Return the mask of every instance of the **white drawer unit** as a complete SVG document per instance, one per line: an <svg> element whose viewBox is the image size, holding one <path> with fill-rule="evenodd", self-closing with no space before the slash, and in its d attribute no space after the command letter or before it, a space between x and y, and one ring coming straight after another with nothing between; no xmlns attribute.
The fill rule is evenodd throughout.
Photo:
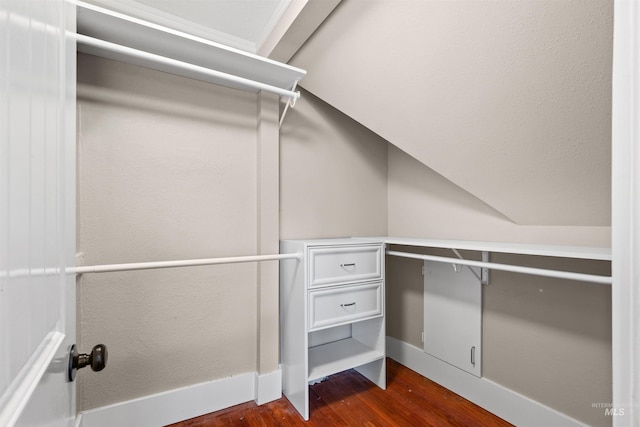
<svg viewBox="0 0 640 427"><path fill-rule="evenodd" d="M343 239L291 240L281 242L281 253L303 253L302 260L281 260L280 265L280 306L281 358L283 377L283 392L305 420L309 420L309 382L349 369L355 369L381 388L386 388L384 294L384 243L366 239L347 238Z"/></svg>

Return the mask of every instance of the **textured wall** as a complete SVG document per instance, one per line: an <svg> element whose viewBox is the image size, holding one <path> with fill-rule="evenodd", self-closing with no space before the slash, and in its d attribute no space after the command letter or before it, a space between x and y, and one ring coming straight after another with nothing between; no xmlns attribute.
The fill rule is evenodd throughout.
<svg viewBox="0 0 640 427"><path fill-rule="evenodd" d="M303 92L302 98L288 112L281 130L281 202L280 213L281 239L319 238L386 235L387 221L387 145L385 141L307 92Z"/></svg>
<svg viewBox="0 0 640 427"><path fill-rule="evenodd" d="M611 311L611 286L492 271L490 285L483 288L483 376L593 426L610 426L613 418L605 415L602 408L593 407L593 403L612 401ZM492 254L492 262L527 265L535 267L573 271L603 275L611 275L610 262Z"/></svg>
<svg viewBox="0 0 640 427"><path fill-rule="evenodd" d="M432 238L482 240L565 245L609 246L610 227L518 226L480 200L428 168L415 159L384 141L306 92L301 101L285 120L281 135L281 238L299 238L381 234L384 227L374 224L385 217L377 210L386 205L388 212L388 235ZM603 416L602 410L590 407L593 402L609 402L611 398L610 309L610 289L605 286L531 277L498 272L492 274L491 285L484 288L483 331L483 369L485 377L592 425L607 425L611 420ZM387 256L387 334L420 348L423 319L423 280L420 261ZM534 264L544 267L609 274L609 263L522 257L515 259L495 255L495 262ZM366 148L367 158L352 155L353 146ZM387 148L388 167L379 164L385 153L378 151L381 143ZM362 194L378 195L369 202ZM384 169L386 180L380 174Z"/></svg>
<svg viewBox="0 0 640 427"><path fill-rule="evenodd" d="M78 55L78 162L79 251L84 253L84 265L255 254L257 249L257 98L253 95L87 55ZM257 370L257 273L255 264L234 265L140 271L82 276L78 282L79 344L84 350L101 341L109 347L109 366L104 372L79 376L80 411L200 382Z"/></svg>
<svg viewBox="0 0 640 427"><path fill-rule="evenodd" d="M591 407L593 403L611 402L611 295L609 286L501 272L491 271L489 285L483 287L482 334L483 356L482 375L486 378L590 425L597 426L611 426L611 417L605 416L603 409ZM387 334L422 349L421 334L423 323L423 290L422 261L387 256ZM493 262L606 275L610 274L610 264L606 262L495 254L490 257ZM453 252L405 247L397 247L402 250L452 257ZM466 259L480 259L480 253L462 252Z"/></svg>
<svg viewBox="0 0 640 427"><path fill-rule="evenodd" d="M591 408L592 403L611 402L611 294L608 286L520 275L494 271L491 275L491 284L483 288L483 376L544 404L594 426L610 426L611 417L605 417L602 408ZM498 241L544 244L596 246L608 247L610 243L610 227L518 226L483 202L391 145L389 151L389 235L450 239ZM387 334L422 349L421 337L423 313L423 279L420 261L387 256ZM609 263L494 254L491 261L607 275L611 273ZM466 257L479 259L478 253Z"/></svg>
<svg viewBox="0 0 640 427"><path fill-rule="evenodd" d="M469 240L499 241L523 243L610 247L611 226L543 226L525 226L516 224L484 202L456 185L415 159L393 146L389 145L388 189L389 235L399 236ZM561 208L551 204L547 209L554 210Z"/></svg>
<svg viewBox="0 0 640 427"><path fill-rule="evenodd" d="M464 10L469 2L385 2L404 5L388 12L358 7L382 2L347 1L337 9L317 38L296 65L309 66L306 87L427 163L435 159L455 168L452 183L307 92L287 116L281 131L280 238L394 235L608 246L608 84L599 59L588 92L531 86L539 78L553 82L591 81L582 73L593 64L579 55L596 52L606 58L608 26L609 2L482 2L477 4L502 5L526 21L550 15L552 42L540 43L553 51L553 57L567 59L557 48L576 52L558 81L550 63L538 69L539 46L496 49L498 40L512 41L479 10ZM256 251L256 97L108 61L81 56L79 67L79 168L80 250L85 251L85 264L252 253ZM79 386L81 410L184 385L256 369L256 267L237 266L82 277L79 283L80 344L85 348L101 340L111 346L110 373L85 376ZM485 294L485 376L593 425L607 425L590 407L591 399L608 402L607 292L540 281L531 282L497 277ZM398 267L395 260L388 263L389 334L419 346L422 304L416 293L422 278L409 264ZM454 31L471 26L473 36L486 29L493 35L470 66L465 37L456 38L460 52L442 46ZM580 19L594 17L593 37L587 40L563 27L578 5ZM430 64L458 64L453 75L447 67L430 74L419 68L393 66L410 55ZM512 23L498 9L491 9L514 34L530 43L543 34ZM428 33L417 41L421 55L395 49L394 37L415 41L412 28ZM405 11L410 4L436 6L430 24ZM511 63L512 68L487 83L478 72ZM535 371L503 363L519 359L526 366L528 358L535 358ZM381 28L377 14L389 18L395 13L404 18ZM512 219L529 222L562 226L517 226ZM385 31L368 31L359 25L370 22ZM558 15L536 6L558 4ZM185 362L185 353L198 355L189 366ZM473 196L459 186L481 188ZM567 170L548 170L558 160ZM589 359L576 364L574 357L587 353ZM354 63L366 71L345 72ZM346 33L366 30L352 41ZM391 56L373 55L384 48L391 51ZM489 144L491 150L479 150L478 141ZM557 348L551 358L545 348L551 344ZM441 9L447 5L461 7L457 12ZM344 17L349 24L330 29ZM562 140L562 148L545 146Z"/></svg>
<svg viewBox="0 0 640 427"><path fill-rule="evenodd" d="M610 169L612 24L613 0L518 0L510 1L352 0L342 2L292 60L292 64L309 70L302 86L497 210L517 224L532 225L608 226L610 222Z"/></svg>

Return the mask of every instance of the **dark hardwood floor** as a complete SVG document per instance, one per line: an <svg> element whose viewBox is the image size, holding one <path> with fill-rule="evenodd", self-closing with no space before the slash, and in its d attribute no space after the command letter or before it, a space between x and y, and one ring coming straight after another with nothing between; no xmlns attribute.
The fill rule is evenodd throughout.
<svg viewBox="0 0 640 427"><path fill-rule="evenodd" d="M310 401L311 413L310 420L305 422L285 397L258 407L253 401L171 425L171 427L240 426L250 427L299 426L311 427L356 426L376 427L397 426L417 427L428 426L511 426L510 424L487 411L392 360L387 358L387 390L382 390L352 369L332 376L327 381L310 386Z"/></svg>

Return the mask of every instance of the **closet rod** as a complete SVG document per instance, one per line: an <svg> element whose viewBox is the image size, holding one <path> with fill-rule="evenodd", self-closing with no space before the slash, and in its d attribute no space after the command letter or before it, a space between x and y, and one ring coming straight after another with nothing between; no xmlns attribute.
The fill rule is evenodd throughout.
<svg viewBox="0 0 640 427"><path fill-rule="evenodd" d="M426 260L453 264L464 265L519 273L533 275L589 282L594 283L611 285L613 279L609 276L603 276L588 274L528 267L469 260L465 260L454 258L426 255L395 251L386 251L387 255Z"/></svg>
<svg viewBox="0 0 640 427"><path fill-rule="evenodd" d="M288 254L262 255L199 259L152 262L101 265L89 266L83 266L67 269L67 273L74 274L97 273L128 271L164 268L186 267L249 262L291 259L302 259L302 253L292 253Z"/></svg>
<svg viewBox="0 0 640 427"><path fill-rule="evenodd" d="M275 86L241 77L185 62L159 55L91 37L81 34L76 34L76 39L79 44L104 50L130 57L136 58L152 62L161 65L188 71L209 77L226 81L231 83L269 92L295 100L300 97L300 93L295 91L285 89Z"/></svg>

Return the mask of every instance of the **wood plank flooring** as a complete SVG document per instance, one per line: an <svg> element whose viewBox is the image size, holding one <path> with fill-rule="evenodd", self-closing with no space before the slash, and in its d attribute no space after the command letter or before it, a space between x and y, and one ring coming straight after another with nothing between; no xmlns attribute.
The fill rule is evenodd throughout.
<svg viewBox="0 0 640 427"><path fill-rule="evenodd" d="M169 426L171 427L241 426L246 427L302 426L307 427L399 427L448 426L512 426L505 421L443 387L423 377L391 359L387 359L387 390L382 390L352 369L332 376L325 382L311 386L310 393L311 416L309 421L305 422L285 397L258 407L254 402L249 402Z"/></svg>

